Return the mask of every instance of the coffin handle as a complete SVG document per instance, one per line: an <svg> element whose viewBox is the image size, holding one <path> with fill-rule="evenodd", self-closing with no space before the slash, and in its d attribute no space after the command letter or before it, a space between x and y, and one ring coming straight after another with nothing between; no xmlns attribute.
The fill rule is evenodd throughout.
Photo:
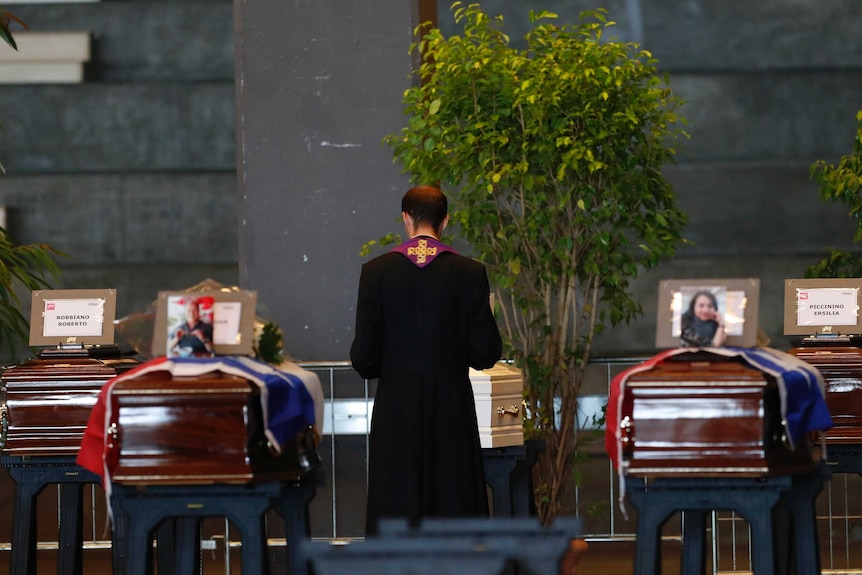
<svg viewBox="0 0 862 575"><path fill-rule="evenodd" d="M516 405L512 405L510 409L506 409L502 406L497 408L497 413L500 418L506 415L517 416L519 415L520 411L519 407Z"/></svg>
<svg viewBox="0 0 862 575"><path fill-rule="evenodd" d="M792 451L794 450L788 435L787 430L787 424L786 420L781 419L781 424L780 431L778 435L778 439L784 448L788 451Z"/></svg>
<svg viewBox="0 0 862 575"><path fill-rule="evenodd" d="M109 440L107 444L106 455L107 464L109 468L114 468L119 460L120 446L120 434L117 422L112 422L108 428L107 435Z"/></svg>
<svg viewBox="0 0 862 575"><path fill-rule="evenodd" d="M0 450L5 448L8 432L9 425L8 416L8 407L4 404L0 406Z"/></svg>
<svg viewBox="0 0 862 575"><path fill-rule="evenodd" d="M112 450L118 445L119 433L117 424L114 421L109 427L108 431L108 435L110 439L108 445L108 449Z"/></svg>
<svg viewBox="0 0 862 575"><path fill-rule="evenodd" d="M624 457L631 457L634 449L634 438L635 432L634 427L634 423L631 417L625 416L620 422L619 426L620 428L620 440L622 451Z"/></svg>

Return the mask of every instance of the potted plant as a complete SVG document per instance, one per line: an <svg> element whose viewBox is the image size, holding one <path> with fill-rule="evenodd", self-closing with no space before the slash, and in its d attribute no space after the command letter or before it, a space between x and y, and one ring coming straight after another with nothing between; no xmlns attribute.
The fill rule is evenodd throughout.
<svg viewBox="0 0 862 575"><path fill-rule="evenodd" d="M853 239L854 243L862 242L862 109L856 113L857 127L852 152L841 157L837 165L832 165L820 159L811 166L811 176L819 185L820 200L841 203L849 209L849 215L856 220L857 224ZM862 259L844 250L833 249L826 257L806 271L806 278L855 278L862 277Z"/></svg>
<svg viewBox="0 0 862 575"><path fill-rule="evenodd" d="M584 13L576 25L558 26L550 12L532 13L525 49L513 49L502 29L502 17L489 17L477 4L454 3L452 12L464 35L444 37L438 29L429 29L413 47L421 58L417 84L404 93L408 119L405 129L385 139L414 183L439 183L451 196L450 220L486 267L496 293L498 319L509 356L524 373L525 437L544 439L545 449L534 469L537 511L546 523L560 514L579 442L576 420L578 396L596 333L628 321L643 311L628 289L639 269L654 267L661 258L675 254L686 219L660 169L674 158L673 142L683 134L676 112L681 103L659 76L654 58L634 44L608 41L602 35L611 24L604 10Z"/></svg>

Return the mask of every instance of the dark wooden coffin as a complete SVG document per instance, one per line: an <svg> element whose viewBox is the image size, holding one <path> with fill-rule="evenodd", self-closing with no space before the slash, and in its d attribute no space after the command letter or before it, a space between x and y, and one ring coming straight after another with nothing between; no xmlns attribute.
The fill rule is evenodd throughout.
<svg viewBox="0 0 862 575"><path fill-rule="evenodd" d="M825 401L833 420L833 428L825 432L826 443L847 444L862 444L862 349L847 344L846 346L817 346L794 348L788 352L816 367L822 374L826 385Z"/></svg>
<svg viewBox="0 0 862 575"><path fill-rule="evenodd" d="M303 431L277 454L264 434L263 420L258 387L244 378L215 372L193 377L174 377L169 372L155 371L133 378L115 382L112 387L110 404L107 464L113 481L128 484L188 484L233 483L296 479L318 466L319 462L312 428Z"/></svg>
<svg viewBox="0 0 862 575"><path fill-rule="evenodd" d="M631 375L626 382L622 408L623 455L627 474L646 476L763 476L809 472L815 468L815 462L808 442L790 449L781 421L779 389L773 378L734 359L711 356L709 360L697 360L687 355L669 358L651 370Z"/></svg>
<svg viewBox="0 0 862 575"><path fill-rule="evenodd" d="M77 454L90 413L101 387L112 378L140 364L139 360L115 347L107 349L44 350L38 357L5 369L0 377L0 416L2 423L0 446L4 455L23 456L73 456Z"/></svg>

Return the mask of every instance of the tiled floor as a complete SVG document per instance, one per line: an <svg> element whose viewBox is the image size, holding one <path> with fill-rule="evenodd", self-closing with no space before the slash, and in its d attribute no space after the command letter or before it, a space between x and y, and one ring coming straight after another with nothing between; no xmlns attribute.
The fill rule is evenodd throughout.
<svg viewBox="0 0 862 575"><path fill-rule="evenodd" d="M591 542L588 550L583 557L577 571L577 575L631 575L633 571L633 560L634 546L633 542ZM240 561L242 553L238 550L233 550L230 555L230 568L226 566L224 556L220 550L217 554L203 553L203 575L239 575L241 571ZM84 555L84 575L112 575L110 550L102 549L87 549ZM56 551L40 549L37 560L37 575L52 575L57 573ZM675 544L671 543L665 546L663 557L663 575L679 574L679 559ZM287 573L282 550L274 549L270 558L270 575L279 575ZM9 573L10 552L0 552L0 573Z"/></svg>

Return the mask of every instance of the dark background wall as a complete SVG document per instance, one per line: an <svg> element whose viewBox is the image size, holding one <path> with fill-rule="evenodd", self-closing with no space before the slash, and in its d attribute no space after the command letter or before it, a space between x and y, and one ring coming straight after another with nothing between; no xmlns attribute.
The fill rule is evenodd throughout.
<svg viewBox="0 0 862 575"><path fill-rule="evenodd" d="M46 242L68 253L57 288L117 288L119 316L143 309L155 300L158 290L186 288L208 277L230 284L237 283L237 222L232 4L224 0L152 2L147 1L16 5L7 7L36 31L70 30L91 32L93 52L83 84L0 85L0 156L8 174L0 178L0 203L8 207L8 229L19 243Z"/></svg>
<svg viewBox="0 0 862 575"><path fill-rule="evenodd" d="M391 228L406 184L380 140L403 125L400 96L408 84L413 62L408 51L413 27L418 23L418 2L387 0L371 4L324 1L290 3L249 1L236 3L237 73L237 108L240 209L240 284L254 289L288 335L287 349L298 357L312 359L346 359L352 336L353 312L362 243Z"/></svg>
<svg viewBox="0 0 862 575"><path fill-rule="evenodd" d="M827 246L851 247L853 226L844 208L819 202L816 185L809 180L809 168L816 159L834 161L852 149L856 111L862 108L862 43L853 31L862 21L862 4L837 0L718 2L682 0L542 1L492 0L481 4L488 12L501 13L514 43L527 31L529 8L558 12L561 22L574 22L579 11L604 6L617 24L606 36L639 43L658 59L660 69L668 72L674 93L688 102L681 108L691 138L682 144L677 164L664 170L691 221L686 234L691 243L677 257L640 276L634 288L645 310L642 320L608 331L598 342L599 353L622 354L653 351L658 281L667 278L760 277L760 323L776 348L786 348L790 342L783 334L784 279L803 276L806 268L820 259ZM446 6L441 6L440 28L456 33Z"/></svg>
<svg viewBox="0 0 862 575"><path fill-rule="evenodd" d="M0 158L9 173L0 179L0 202L9 207L9 229L20 242L47 242L70 254L57 287L116 287L119 315L145 308L161 289L182 289L207 277L257 290L266 313L284 327L287 351L303 360L346 359L350 343L362 243L398 230L398 203L407 183L380 140L403 125L400 100L413 62L407 51L420 2L389 1L372 3L199 0L130 0L93 3L16 5L13 10L35 30L90 30L95 49L84 85L0 85ZM646 311L641 321L609 332L599 343L600 353L637 353L652 350L657 280L672 277L760 277L762 282L760 322L778 348L782 347L783 278L800 277L828 246L850 247L853 228L842 208L820 203L807 170L816 159L834 160L851 150L857 109L862 108L861 6L852 0L766 0L759 2L688 0L616 0L605 3L620 39L638 41L658 58L676 93L688 101L683 110L691 136L674 166L665 171L692 220L686 235L694 243L658 269L641 275L634 287ZM563 22L574 22L578 11L595 7L593 2L488 0L482 4L489 13L503 13L514 43L528 27L528 7L559 12ZM443 32L455 32L446 1L436 7Z"/></svg>

